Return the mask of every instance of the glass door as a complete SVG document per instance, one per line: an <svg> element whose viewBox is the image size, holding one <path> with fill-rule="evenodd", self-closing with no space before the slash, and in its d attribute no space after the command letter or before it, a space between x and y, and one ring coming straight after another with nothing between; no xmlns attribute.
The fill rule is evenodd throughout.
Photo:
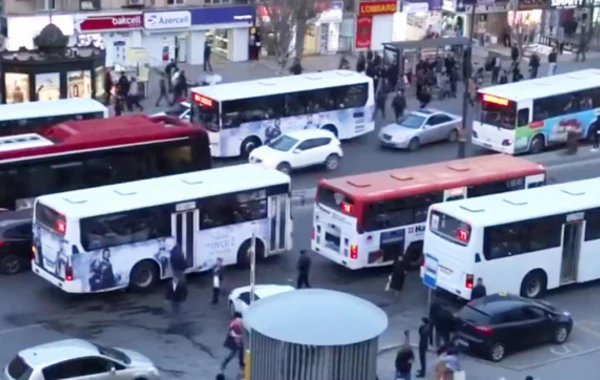
<svg viewBox="0 0 600 380"><path fill-rule="evenodd" d="M561 285L577 281L577 272L579 255L581 246L583 221L576 221L563 224L562 242L561 276L560 281Z"/></svg>
<svg viewBox="0 0 600 380"><path fill-rule="evenodd" d="M186 267L187 269L196 267L195 253L197 245L198 234L195 232L199 230L199 210L195 209L171 214L171 222L172 234L175 238L175 241L182 251L186 261Z"/></svg>
<svg viewBox="0 0 600 380"><path fill-rule="evenodd" d="M285 194L281 195L273 196L269 198L269 226L270 224L269 252L275 253L276 252L281 252L286 250L287 214L287 196Z"/></svg>

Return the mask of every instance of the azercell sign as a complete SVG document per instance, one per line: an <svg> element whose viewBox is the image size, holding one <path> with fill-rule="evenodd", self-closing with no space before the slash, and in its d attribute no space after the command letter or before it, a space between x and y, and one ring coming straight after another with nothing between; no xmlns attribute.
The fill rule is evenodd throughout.
<svg viewBox="0 0 600 380"><path fill-rule="evenodd" d="M168 12L160 12L144 13L144 28L151 30L185 28L189 28L192 24L192 19L190 11L172 11Z"/></svg>

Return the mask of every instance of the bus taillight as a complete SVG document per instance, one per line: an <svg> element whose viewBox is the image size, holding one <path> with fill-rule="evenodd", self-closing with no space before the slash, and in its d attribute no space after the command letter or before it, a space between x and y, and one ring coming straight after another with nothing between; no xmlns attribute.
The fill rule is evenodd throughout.
<svg viewBox="0 0 600 380"><path fill-rule="evenodd" d="M56 231L62 234L65 234L66 232L66 222L62 220L57 220L55 225Z"/></svg>
<svg viewBox="0 0 600 380"><path fill-rule="evenodd" d="M65 280L67 281L71 281L74 279L73 272L73 268L71 265L67 265L65 268Z"/></svg>
<svg viewBox="0 0 600 380"><path fill-rule="evenodd" d="M344 213L348 215L352 215L353 211L353 207L351 204L344 202L343 201L340 205L341 208Z"/></svg>
<svg viewBox="0 0 600 380"><path fill-rule="evenodd" d="M356 244L352 244L351 246L350 244L350 258L353 259L357 259L358 257L358 247Z"/></svg>
<svg viewBox="0 0 600 380"><path fill-rule="evenodd" d="M474 283L474 276L471 274L467 274L466 277L465 283L465 287L468 289L473 289Z"/></svg>

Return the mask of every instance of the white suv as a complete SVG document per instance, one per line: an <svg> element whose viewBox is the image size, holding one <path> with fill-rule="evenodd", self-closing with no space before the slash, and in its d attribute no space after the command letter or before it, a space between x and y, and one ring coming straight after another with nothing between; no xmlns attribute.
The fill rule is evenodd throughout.
<svg viewBox="0 0 600 380"><path fill-rule="evenodd" d="M311 166L323 165L328 170L335 170L339 165L339 161L343 155L341 144L334 134L327 130L315 129L307 129L284 134L268 145L262 146L253 150L249 157L249 162L259 164L269 168L274 168L288 174L293 170Z"/></svg>

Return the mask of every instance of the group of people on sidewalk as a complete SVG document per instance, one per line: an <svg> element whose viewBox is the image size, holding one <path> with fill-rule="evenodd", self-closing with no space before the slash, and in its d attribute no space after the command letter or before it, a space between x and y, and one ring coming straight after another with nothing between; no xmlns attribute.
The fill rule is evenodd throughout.
<svg viewBox="0 0 600 380"><path fill-rule="evenodd" d="M126 111L132 112L136 109L143 111L143 107L140 103L143 97L140 93L137 78L133 76L128 78L124 71L120 75L116 83L114 84L113 75L110 71L106 71L104 79L104 101L106 106L110 105L114 89L114 111L116 116L120 116Z"/></svg>

